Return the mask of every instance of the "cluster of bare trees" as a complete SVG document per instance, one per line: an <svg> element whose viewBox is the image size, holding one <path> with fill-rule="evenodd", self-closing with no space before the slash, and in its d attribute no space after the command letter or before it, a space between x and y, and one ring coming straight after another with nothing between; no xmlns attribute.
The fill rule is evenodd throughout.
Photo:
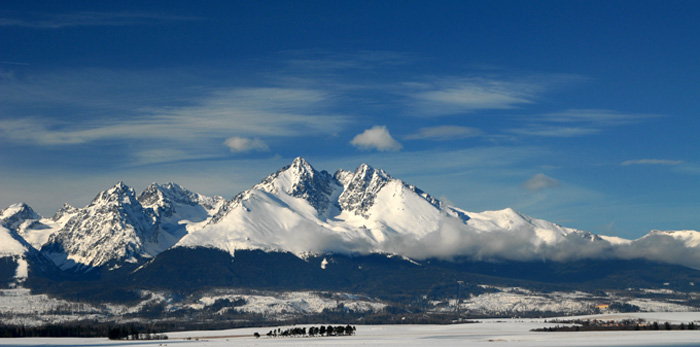
<svg viewBox="0 0 700 347"><path fill-rule="evenodd" d="M336 326L331 325L318 327L314 326L308 328L295 327L284 330L280 328L269 331L265 336L272 337L305 337L328 336L350 336L355 334L356 327L348 325L344 326L340 325ZM254 335L256 338L261 336L256 332Z"/></svg>

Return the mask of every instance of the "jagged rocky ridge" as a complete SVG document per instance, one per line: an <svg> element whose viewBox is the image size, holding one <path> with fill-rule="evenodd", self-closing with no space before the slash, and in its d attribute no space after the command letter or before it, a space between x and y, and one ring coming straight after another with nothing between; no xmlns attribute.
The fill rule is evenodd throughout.
<svg viewBox="0 0 700 347"><path fill-rule="evenodd" d="M16 204L0 212L2 237L18 241L0 244L0 253L20 259L29 251L49 258L63 269L84 270L95 268L117 269L127 264L138 264L170 249L205 247L222 250L234 256L237 250L289 251L300 257L328 252L351 254L388 253L414 259L437 258L467 258L477 260L493 260L502 259L518 261L547 260L563 261L581 259L613 258L628 259L643 258L700 268L700 233L693 231L654 231L636 241L600 236L529 217L511 209L473 213L443 203L417 188L391 176L382 170L363 164L354 171L339 170L334 175L316 170L303 158L296 158L290 165L264 178L260 183L228 200L218 197L208 197L189 191L174 183L149 185L137 198L136 192L121 182L100 194L86 207L80 209L65 204L52 218L43 218L24 204Z"/></svg>

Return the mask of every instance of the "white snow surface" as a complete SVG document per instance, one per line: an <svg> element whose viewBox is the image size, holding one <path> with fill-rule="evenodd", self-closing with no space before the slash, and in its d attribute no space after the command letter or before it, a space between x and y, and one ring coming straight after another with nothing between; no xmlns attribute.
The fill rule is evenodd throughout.
<svg viewBox="0 0 700 347"><path fill-rule="evenodd" d="M31 247L24 242L20 236L16 235L13 231L9 230L0 223L0 258L11 257L12 259L17 265L15 272L15 283L12 285L21 285L23 281L27 279L29 272L29 265L26 259L26 255Z"/></svg>
<svg viewBox="0 0 700 347"><path fill-rule="evenodd" d="M287 338L269 338L264 335L278 326L211 331L165 332L170 339L166 341L110 341L105 338L40 338L0 339L0 346L145 346L166 345L187 347L194 346L324 346L400 346L404 347L423 346L504 346L533 347L624 346L700 346L700 331L617 331L595 332L532 332L531 329L554 326L541 319L488 319L478 323L443 325L356 325L356 335L343 337ZM563 317L563 319L576 318L585 318L607 320L618 320L642 318L651 321L678 323L683 322L700 321L700 313L687 314L683 313L652 313L650 314L626 314L577 317ZM345 322L327 322L322 325L345 325ZM256 339L253 335L256 331L263 337ZM300 327L318 326L321 324L307 324ZM290 327L282 325L282 330Z"/></svg>
<svg viewBox="0 0 700 347"><path fill-rule="evenodd" d="M0 257L15 256L22 256L27 252L28 248L19 240L14 236L12 232L0 224Z"/></svg>

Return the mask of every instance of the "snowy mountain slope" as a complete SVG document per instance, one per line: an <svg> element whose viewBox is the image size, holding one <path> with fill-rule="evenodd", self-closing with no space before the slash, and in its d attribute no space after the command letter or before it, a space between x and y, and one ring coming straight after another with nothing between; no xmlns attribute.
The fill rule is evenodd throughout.
<svg viewBox="0 0 700 347"><path fill-rule="evenodd" d="M19 203L10 206L0 212L0 258L11 258L11 263L16 264L14 279L14 285L21 285L27 278L29 274L30 263L34 263L38 262L42 263L47 262L35 247L45 241L51 233L57 231L41 223L42 217L34 211L31 207L24 203Z"/></svg>
<svg viewBox="0 0 700 347"><path fill-rule="evenodd" d="M186 235L176 246L194 247L201 246L218 248L234 254L236 249L257 249L293 252L300 255L309 252L330 252L361 253L386 252L420 259L431 257L474 256L478 258L503 257L509 259L564 258L569 254L574 258L585 255L587 251L568 252L568 248L594 245L588 253L610 247L610 243L590 233L562 227L553 223L528 217L511 209L478 213L467 212L444 204L414 186L392 177L385 172L363 164L354 171L339 171L332 177L324 171L318 172L304 158L296 158L292 164L265 178L261 183L238 195L224 205L206 227ZM566 252L556 252L550 249L570 243Z"/></svg>
<svg viewBox="0 0 700 347"><path fill-rule="evenodd" d="M239 194L230 201L225 203L206 227L186 235L177 245L191 247L202 246L222 249L233 254L236 249L249 249L282 250L300 253L319 250L315 243L321 239L333 237L328 224L324 222L324 212L339 210L331 204L331 198L340 187L336 184L328 173L315 171L304 159L297 158L292 164L270 175L252 188Z"/></svg>
<svg viewBox="0 0 700 347"><path fill-rule="evenodd" d="M31 251L36 252L35 250L13 231L7 228L0 222L0 261L4 258L9 258L11 264L15 264L14 275L14 280L15 284L20 284L27 279L29 272L29 264L27 260L28 255ZM1 262L7 264L7 261Z"/></svg>
<svg viewBox="0 0 700 347"><path fill-rule="evenodd" d="M45 218L39 215L31 209L28 205L22 203L13 205L8 208L1 213L5 219L10 220L9 227L36 249L40 249L43 245L47 243L50 236L62 228L67 223L71 216L78 210L67 204L57 211L53 217L49 218Z"/></svg>
<svg viewBox="0 0 700 347"><path fill-rule="evenodd" d="M21 256L25 254L28 250L26 243L13 232L7 228L0 224L0 257L13 256Z"/></svg>
<svg viewBox="0 0 700 347"><path fill-rule="evenodd" d="M186 236L178 245L191 247L204 246L219 248L234 253L235 249L261 249L290 251L296 253L333 251L362 252L384 250L376 245L386 240L385 233L396 233L395 229L405 232L409 230L421 230L414 226L409 228L407 224L414 220L404 218L417 215L415 206L406 207L402 200L404 188L415 195L408 185L366 165L361 166L354 173L339 171L334 178L324 171L318 172L304 159L296 158L292 164L270 175L259 184L237 196L225 205L206 228ZM396 200L393 204L400 207L395 211L374 204L375 199L385 186L389 187L385 192ZM419 215L419 219L424 221L422 228L432 228L430 217ZM374 218L369 217L378 214L384 217ZM399 214L401 210L406 211L405 216ZM425 198L419 197L419 201L426 202ZM429 209L436 210L429 202Z"/></svg>
<svg viewBox="0 0 700 347"><path fill-rule="evenodd" d="M52 261L38 251L38 247L46 241L50 234L57 231L60 224L65 223L64 218L57 217L56 220L43 218L31 209L27 204L15 204L0 212L0 273L6 273L11 269L13 276L10 286L22 286L30 274L40 274L50 276L59 271ZM13 227L8 229L8 224Z"/></svg>

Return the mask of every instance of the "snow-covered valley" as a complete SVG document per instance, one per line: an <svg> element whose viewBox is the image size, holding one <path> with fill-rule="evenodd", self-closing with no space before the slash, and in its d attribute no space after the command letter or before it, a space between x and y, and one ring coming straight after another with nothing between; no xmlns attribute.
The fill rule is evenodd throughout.
<svg viewBox="0 0 700 347"><path fill-rule="evenodd" d="M494 319L482 320L477 323L442 325L356 325L356 331L354 336L289 338L274 338L265 336L265 332L279 327L273 326L224 330L167 332L168 340L156 341L112 341L105 338L34 338L0 339L0 345L5 346L162 346L254 346L326 346L330 344L349 347L356 346L455 346L459 345L480 346L497 346L501 345L525 347L537 347L556 346L560 347L589 346L700 346L700 330L688 331L615 331L593 332L534 332L530 330L555 325L542 319L519 319ZM633 314L599 315L567 318L597 319L605 320L643 319L647 321L679 323L700 322L700 313L639 313ZM253 337L256 332L263 336L259 338ZM327 322L324 324L336 324L344 322Z"/></svg>

